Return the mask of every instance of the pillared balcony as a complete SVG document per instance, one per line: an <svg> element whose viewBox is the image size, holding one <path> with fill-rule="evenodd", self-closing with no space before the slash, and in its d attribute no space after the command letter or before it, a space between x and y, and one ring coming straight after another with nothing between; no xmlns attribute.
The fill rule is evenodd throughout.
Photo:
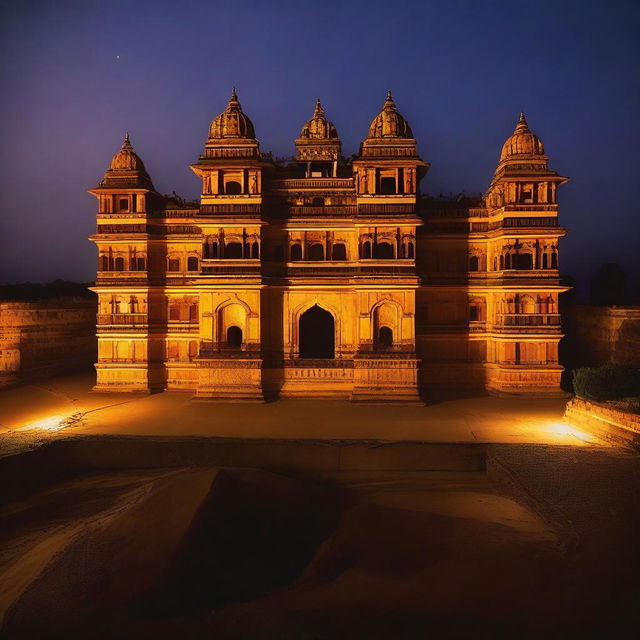
<svg viewBox="0 0 640 640"><path fill-rule="evenodd" d="M97 316L97 322L99 326L112 325L116 325L120 326L125 325L146 325L148 317L146 313L99 313Z"/></svg>
<svg viewBox="0 0 640 640"><path fill-rule="evenodd" d="M497 314L494 330L505 332L529 332L533 333L542 331L545 332L559 332L561 328L561 318L560 314L552 313L506 313L504 314Z"/></svg>

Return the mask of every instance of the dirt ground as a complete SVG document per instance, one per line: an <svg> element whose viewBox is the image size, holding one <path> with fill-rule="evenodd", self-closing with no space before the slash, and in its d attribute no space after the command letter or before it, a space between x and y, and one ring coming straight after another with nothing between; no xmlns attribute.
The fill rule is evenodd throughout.
<svg viewBox="0 0 640 640"><path fill-rule="evenodd" d="M90 374L77 374L0 390L0 452L20 451L56 438L76 435L189 436L288 439L365 439L395 441L522 443L588 445L595 441L590 435L564 422L563 415L566 401L562 399L499 398L481 394L452 398L435 398L426 406L359 405L344 401L286 399L264 404L193 403L189 393L169 392L146 395L121 393L95 394L91 392L94 376Z"/></svg>
<svg viewBox="0 0 640 640"><path fill-rule="evenodd" d="M346 402L286 400L264 405L191 404L188 394L166 393L144 396L91 394L91 376L81 375L0 390L0 636L10 638L210 638L236 640L302 640L464 638L632 638L640 625L640 565L636 546L640 535L640 455L608 445L562 422L564 401L473 397L437 400L427 407L354 406Z"/></svg>
<svg viewBox="0 0 640 640"><path fill-rule="evenodd" d="M570 638L632 638L639 622L640 584L636 549L639 529L640 462L637 455L613 448L523 445L494 445L487 453L487 472L391 472L367 471L320 474L313 480L249 469L177 468L88 474L4 504L1 509L0 608L7 638L158 638L301 639L466 637Z"/></svg>

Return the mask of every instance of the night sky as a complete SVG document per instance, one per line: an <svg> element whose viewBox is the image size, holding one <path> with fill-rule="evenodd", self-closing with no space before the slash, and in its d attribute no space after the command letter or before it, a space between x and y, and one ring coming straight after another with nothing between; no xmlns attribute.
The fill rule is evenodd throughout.
<svg viewBox="0 0 640 640"><path fill-rule="evenodd" d="M310 117L317 96L337 127L347 156L357 151L389 88L418 140L420 154L433 165L422 184L424 193L479 193L487 188L505 138L512 133L520 110L525 110L531 128L542 138L552 168L572 179L559 193L561 223L572 232L561 242L560 271L586 282L597 265L618 261L637 284L640 246L639 204L640 3L628 1L521 1L363 2L187 1L34 2L5 0L0 10L1 144L0 281L94 280L96 248L85 238L95 230L96 200L85 191L98 183L127 130L159 191L196 198L200 183L187 166L201 153L210 120L224 109L232 86L236 86L244 110L253 120L262 150L289 157L301 126Z"/></svg>

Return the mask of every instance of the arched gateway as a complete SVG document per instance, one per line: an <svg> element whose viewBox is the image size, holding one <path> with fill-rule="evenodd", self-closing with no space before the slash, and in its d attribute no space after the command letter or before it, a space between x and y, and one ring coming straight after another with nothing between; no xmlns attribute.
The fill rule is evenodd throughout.
<svg viewBox="0 0 640 640"><path fill-rule="evenodd" d="M299 352L300 358L331 359L335 358L335 325L333 315L316 304L302 314L299 323L299 335L300 339Z"/></svg>

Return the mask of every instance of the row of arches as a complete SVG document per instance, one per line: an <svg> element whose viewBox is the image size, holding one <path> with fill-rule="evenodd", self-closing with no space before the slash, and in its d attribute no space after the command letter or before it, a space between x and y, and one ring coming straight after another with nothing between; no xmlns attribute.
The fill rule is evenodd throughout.
<svg viewBox="0 0 640 640"><path fill-rule="evenodd" d="M294 312L292 326L293 332L290 338L297 358L332 359L336 357L336 345L339 340L339 330L335 314L316 303L300 312ZM215 311L214 316L213 337L216 344L214 348L225 350L246 350L246 335L250 309L239 301L224 304ZM399 343L401 320L403 314L400 305L391 301L384 301L375 305L371 312L372 320L372 347L377 353L391 350Z"/></svg>
<svg viewBox="0 0 640 640"><path fill-rule="evenodd" d="M395 244L388 242L382 242L374 243L370 240L366 240L360 244L360 258L365 259L415 259L415 246L413 242L402 242L399 247Z"/></svg>
<svg viewBox="0 0 640 640"><path fill-rule="evenodd" d="M215 259L219 258L230 259L260 259L260 247L258 241L245 242L241 242L233 240L226 242L215 239L207 239L202 246L202 256L206 259Z"/></svg>
<svg viewBox="0 0 640 640"><path fill-rule="evenodd" d="M501 303L501 312L507 314L555 314L557 311L557 306L554 297L550 296L539 295L535 297L527 294L523 295L516 294L515 296L504 299Z"/></svg>
<svg viewBox="0 0 640 640"><path fill-rule="evenodd" d="M111 253L99 255L99 269L102 271L146 271L146 256L138 254L130 256L116 255Z"/></svg>
<svg viewBox="0 0 640 640"><path fill-rule="evenodd" d="M557 305L555 299L551 296L540 295L536 296L515 294L514 296L501 300L499 304L499 313L505 315L533 315L540 314L545 315L557 313ZM473 298L469 300L469 311L468 318L470 322L486 322L486 304L484 299L480 298Z"/></svg>
<svg viewBox="0 0 640 640"><path fill-rule="evenodd" d="M102 298L99 305L100 313L109 314L141 314L146 313L147 307L147 302L146 298L141 298L135 295L126 296L120 295L113 295L106 299Z"/></svg>
<svg viewBox="0 0 640 640"><path fill-rule="evenodd" d="M290 246L290 253L289 257L290 261L300 261L304 260L313 261L324 261L325 259L335 261L347 261L347 249L345 243L339 243L331 244L327 250L327 254L325 257L325 244L318 242L306 245L306 255L302 243L295 243Z"/></svg>
<svg viewBox="0 0 640 640"><path fill-rule="evenodd" d="M535 266L533 253L527 252L507 252L494 257L493 265L494 271L511 270L553 269L558 269L558 257L557 252L545 252L541 254L539 263ZM468 268L469 272L478 272L483 270L482 259L479 255L471 255L468 261Z"/></svg>

